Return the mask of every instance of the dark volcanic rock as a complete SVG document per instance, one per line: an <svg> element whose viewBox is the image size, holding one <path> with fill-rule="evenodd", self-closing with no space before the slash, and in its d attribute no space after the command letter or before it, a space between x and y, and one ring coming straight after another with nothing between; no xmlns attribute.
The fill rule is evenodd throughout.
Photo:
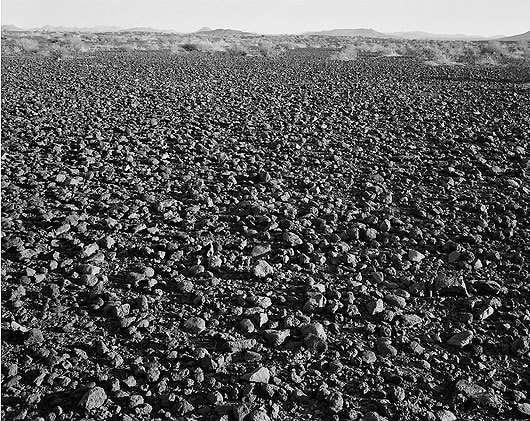
<svg viewBox="0 0 530 421"><path fill-rule="evenodd" d="M89 410L97 409L104 405L107 399L107 396L103 388L99 387L94 387L86 392L81 399L79 403L84 409Z"/></svg>
<svg viewBox="0 0 530 421"><path fill-rule="evenodd" d="M201 32L194 41L177 34L70 36L41 35L2 31L2 336L2 419L69 420L80 419L333 420L496 420L528 417L528 325L530 214L530 99L523 43L441 43L314 36L237 37L218 41ZM422 62L442 54L476 62L471 66L429 66ZM340 61L329 58L354 52L356 60ZM394 48L401 56L378 57ZM71 47L76 49L69 58L60 54Z"/></svg>

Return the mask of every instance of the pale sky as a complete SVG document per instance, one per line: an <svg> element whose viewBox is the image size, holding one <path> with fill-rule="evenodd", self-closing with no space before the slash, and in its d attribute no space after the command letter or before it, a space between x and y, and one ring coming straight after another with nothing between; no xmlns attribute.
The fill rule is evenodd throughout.
<svg viewBox="0 0 530 421"><path fill-rule="evenodd" d="M340 28L370 28L384 32L407 31L415 30L436 33L461 33L471 35L513 35L530 30L530 0L281 0L1 0L1 22L27 28L49 25L60 26L91 26L108 25L124 27L148 26L160 29L172 29L182 32L191 32L205 26L213 28L228 28L261 33L299 33L307 31Z"/></svg>

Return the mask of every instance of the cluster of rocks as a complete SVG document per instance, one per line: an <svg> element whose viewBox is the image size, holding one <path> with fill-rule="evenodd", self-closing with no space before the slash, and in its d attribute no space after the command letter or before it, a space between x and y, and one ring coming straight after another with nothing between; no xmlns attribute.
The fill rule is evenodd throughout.
<svg viewBox="0 0 530 421"><path fill-rule="evenodd" d="M530 232L530 92L508 78L491 80L487 68L474 70L476 78L452 78L448 70L427 68L401 58L342 63L306 55L270 59L218 56L104 55L57 62L36 57L2 58L2 418L45 420L94 419L138 420L143 419L273 420L306 419L396 420L519 419L530 416L529 248Z"/></svg>

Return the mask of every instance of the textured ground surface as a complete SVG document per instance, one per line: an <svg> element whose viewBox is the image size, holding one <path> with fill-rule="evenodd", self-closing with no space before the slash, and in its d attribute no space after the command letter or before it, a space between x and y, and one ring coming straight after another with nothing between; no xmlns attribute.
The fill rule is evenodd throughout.
<svg viewBox="0 0 530 421"><path fill-rule="evenodd" d="M328 420L483 420L529 418L530 224L530 91L514 68L427 67L408 59L394 58L338 63L310 53L272 59L216 56L113 55L62 61L35 58L2 60L2 419L84 419Z"/></svg>

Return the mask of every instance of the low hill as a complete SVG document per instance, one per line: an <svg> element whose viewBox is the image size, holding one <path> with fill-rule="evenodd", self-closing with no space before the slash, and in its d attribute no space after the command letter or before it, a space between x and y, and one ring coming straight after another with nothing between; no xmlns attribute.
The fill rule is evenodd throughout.
<svg viewBox="0 0 530 421"><path fill-rule="evenodd" d="M25 29L20 28L14 25L1 25L1 30L4 31L18 32L19 31L25 31Z"/></svg>
<svg viewBox="0 0 530 421"><path fill-rule="evenodd" d="M304 35L311 35L334 36L357 37L385 38L393 37L390 35L370 29L366 28L359 28L355 29L337 29L318 31L313 31L304 33Z"/></svg>
<svg viewBox="0 0 530 421"><path fill-rule="evenodd" d="M197 34L213 36L241 36L258 35L253 33L238 30L230 29L220 29L222 28L215 29L203 28L195 33L197 33Z"/></svg>
<svg viewBox="0 0 530 421"><path fill-rule="evenodd" d="M406 39L429 40L460 40L465 41L482 40L486 40L495 38L497 37L488 37L471 35L459 34L439 34L431 33L420 31L406 31L404 32L395 32L388 34L399 38Z"/></svg>
<svg viewBox="0 0 530 421"><path fill-rule="evenodd" d="M527 31L527 32L520 34L515 35L501 38L498 40L505 41L530 41L530 31Z"/></svg>

